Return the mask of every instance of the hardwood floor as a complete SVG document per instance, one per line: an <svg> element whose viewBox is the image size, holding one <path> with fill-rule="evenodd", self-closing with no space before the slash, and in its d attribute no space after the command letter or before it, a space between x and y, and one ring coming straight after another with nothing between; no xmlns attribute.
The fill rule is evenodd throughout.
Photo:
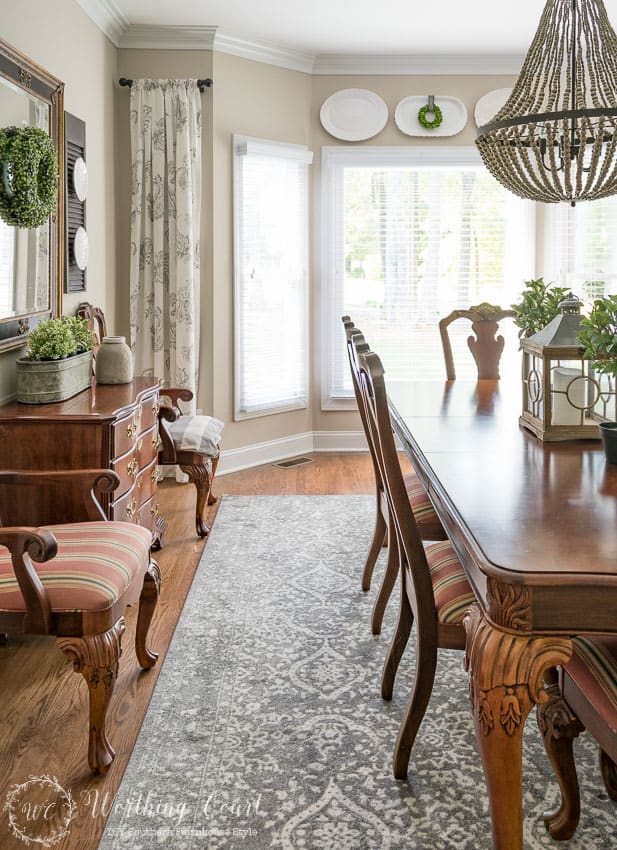
<svg viewBox="0 0 617 850"><path fill-rule="evenodd" d="M164 549L155 555L163 574L163 591L151 632L151 646L161 653L155 669L142 673L137 665L133 646L136 610L128 610L119 675L109 713L109 733L117 755L108 774L100 779L91 775L87 766L87 689L82 677L71 670L52 638L11 635L7 644L0 647L0 692L2 696L2 717L0 721L0 747L2 770L0 777L0 810L12 785L24 783L32 776L52 776L71 794L77 810L68 835L52 846L61 850L96 850L110 808L132 750L203 547L194 532L194 487L165 481L160 486L160 507L168 522ZM369 453L331 454L311 454L312 463L286 469L268 465L220 477L215 480L215 494L262 495L304 495L372 493L375 487ZM10 831L8 811L0 811L0 849L21 850L27 845ZM208 519L212 523L218 506L212 506Z"/></svg>

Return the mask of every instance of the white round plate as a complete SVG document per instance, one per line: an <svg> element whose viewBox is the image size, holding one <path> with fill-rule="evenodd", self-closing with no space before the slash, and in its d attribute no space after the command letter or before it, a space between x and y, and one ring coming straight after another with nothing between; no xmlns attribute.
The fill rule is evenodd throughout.
<svg viewBox="0 0 617 850"><path fill-rule="evenodd" d="M345 89L337 92L325 100L320 111L320 119L324 128L335 138L347 141L359 141L371 138L379 133L386 125L388 118L388 109L386 103L374 92L363 89Z"/></svg>
<svg viewBox="0 0 617 850"><path fill-rule="evenodd" d="M449 96L435 95L435 104L442 110L442 123L437 127L432 129L423 127L418 120L418 113L420 109L428 104L428 97L424 95L413 95L405 98L398 103L395 112L395 122L400 131L410 136L452 136L462 132L467 122L467 110L462 101L457 98Z"/></svg>
<svg viewBox="0 0 617 850"><path fill-rule="evenodd" d="M502 88L489 92L477 101L474 111L474 118L477 127L483 126L489 122L503 106L512 92L512 88Z"/></svg>
<svg viewBox="0 0 617 850"><path fill-rule="evenodd" d="M88 262L89 246L87 233L83 227L79 227L75 234L73 242L73 254L74 260L78 268L82 271L86 269Z"/></svg>
<svg viewBox="0 0 617 850"><path fill-rule="evenodd" d="M87 197L88 189L88 176L86 163L83 158L80 157L76 159L73 168L73 174L72 179L74 192L79 201L83 203Z"/></svg>

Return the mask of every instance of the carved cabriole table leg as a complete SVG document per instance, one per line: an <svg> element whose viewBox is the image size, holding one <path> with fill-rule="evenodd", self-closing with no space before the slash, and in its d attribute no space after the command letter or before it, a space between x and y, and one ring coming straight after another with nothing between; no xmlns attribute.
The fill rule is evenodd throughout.
<svg viewBox="0 0 617 850"><path fill-rule="evenodd" d="M492 624L477 604L471 607L464 619L467 636L466 656L465 660L470 679L470 693L475 730L482 759L489 798L495 850L522 850L522 734L525 721L533 705L547 699L542 684L542 674L547 668L565 664L571 655L571 642L568 638L550 637L536 637L505 630L508 626L512 629L525 625L526 613L522 608L520 599L501 598L502 608L497 610L496 595L491 599L491 579L489 579L489 610L494 620L505 624L503 629ZM527 592L524 587L520 590L523 597Z"/></svg>
<svg viewBox="0 0 617 850"><path fill-rule="evenodd" d="M558 679L558 671L552 667L545 676L545 689L548 696L547 702L538 705L537 719L546 750L559 783L561 794L560 803L555 809L544 813L544 822L551 836L557 840L567 840L574 834L580 818L580 794L573 752L573 741L585 728L562 697Z"/></svg>
<svg viewBox="0 0 617 850"><path fill-rule="evenodd" d="M149 650L147 646L147 638L150 625L153 616L159 599L161 580L160 568L152 558L144 578L144 583L140 597L135 638L135 648L138 662L143 669L151 669L158 659L158 653Z"/></svg>
<svg viewBox="0 0 617 850"><path fill-rule="evenodd" d="M115 753L107 738L105 726L107 710L118 673L118 664L121 651L121 637L125 629L125 621L122 616L107 632L79 637L57 637L58 647L71 659L75 671L81 673L87 682L89 693L89 741L88 758L90 767L94 773L105 773L114 759Z"/></svg>
<svg viewBox="0 0 617 850"><path fill-rule="evenodd" d="M197 490L196 515L196 529L198 536L203 537L207 536L210 530L204 519L204 513L210 492L213 478L212 471L212 463L209 459L202 464L196 465L180 465L181 470L188 476L190 481L194 484Z"/></svg>

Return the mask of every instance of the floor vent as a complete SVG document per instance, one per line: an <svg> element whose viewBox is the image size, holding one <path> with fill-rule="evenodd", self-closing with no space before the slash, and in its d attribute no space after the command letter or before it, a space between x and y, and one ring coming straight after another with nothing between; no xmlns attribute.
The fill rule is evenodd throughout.
<svg viewBox="0 0 617 850"><path fill-rule="evenodd" d="M307 464L312 462L313 458L303 457L302 457L282 461L272 464L275 466L285 469L289 469L298 466Z"/></svg>

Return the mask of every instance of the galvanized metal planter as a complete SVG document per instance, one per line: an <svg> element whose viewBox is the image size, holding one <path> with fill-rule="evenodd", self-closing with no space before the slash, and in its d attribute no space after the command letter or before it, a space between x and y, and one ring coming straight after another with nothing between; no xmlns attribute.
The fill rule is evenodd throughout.
<svg viewBox="0 0 617 850"><path fill-rule="evenodd" d="M17 402L29 404L39 404L63 401L90 387L92 378L93 351L88 351L61 360L51 361L38 361L21 358L16 361L17 377Z"/></svg>

